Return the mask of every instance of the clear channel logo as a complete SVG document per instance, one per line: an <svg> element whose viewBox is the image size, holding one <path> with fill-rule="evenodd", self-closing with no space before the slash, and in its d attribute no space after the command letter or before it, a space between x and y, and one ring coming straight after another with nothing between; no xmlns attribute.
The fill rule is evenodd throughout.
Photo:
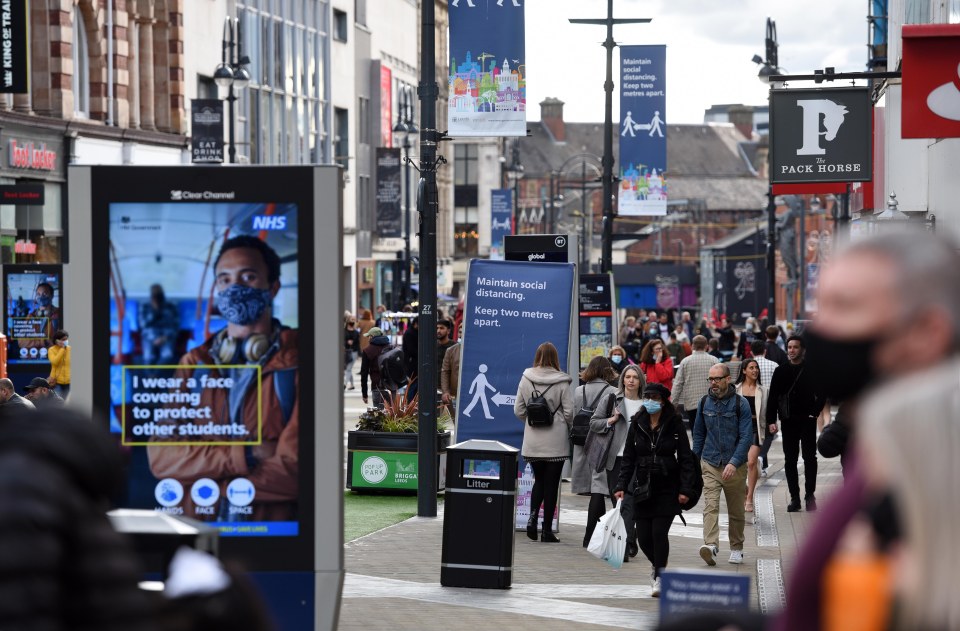
<svg viewBox="0 0 960 631"><path fill-rule="evenodd" d="M242 507L247 506L253 502L255 495L255 487L247 478L237 478L230 482L227 487L226 494L228 500L232 505Z"/></svg>
<svg viewBox="0 0 960 631"><path fill-rule="evenodd" d="M209 507L214 505L220 499L220 488L214 480L207 478L203 478L196 481L191 488L191 498L194 504L201 507Z"/></svg>
<svg viewBox="0 0 960 631"><path fill-rule="evenodd" d="M155 489L155 498L160 505L168 508L176 506L181 502L184 496L184 490L182 485L178 480L168 478L159 481Z"/></svg>

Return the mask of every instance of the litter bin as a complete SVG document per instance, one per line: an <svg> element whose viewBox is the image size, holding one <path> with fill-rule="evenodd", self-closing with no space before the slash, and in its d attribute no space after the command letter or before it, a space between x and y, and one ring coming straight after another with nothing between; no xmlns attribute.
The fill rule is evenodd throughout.
<svg viewBox="0 0 960 631"><path fill-rule="evenodd" d="M170 562L179 547L186 546L218 556L219 548L219 529L208 524L179 516L170 515L150 510L126 509L117 509L106 513L115 531L129 536L139 556L144 570L150 573L158 573L165 576Z"/></svg>
<svg viewBox="0 0 960 631"><path fill-rule="evenodd" d="M451 587L492 588L504 589L511 587L514 550L518 450L497 441L471 440L448 447L440 585Z"/></svg>

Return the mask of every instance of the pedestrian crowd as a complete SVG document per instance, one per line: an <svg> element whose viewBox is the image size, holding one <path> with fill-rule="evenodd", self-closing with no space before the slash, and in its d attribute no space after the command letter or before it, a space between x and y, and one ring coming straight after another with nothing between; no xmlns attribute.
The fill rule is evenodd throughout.
<svg viewBox="0 0 960 631"><path fill-rule="evenodd" d="M532 464L535 481L527 535L543 542L556 542L552 526L562 461L572 459L571 492L590 497L584 547L588 546L600 517L620 500L629 539L624 561L642 552L650 564L653 596L660 594L660 573L669 565L669 531L675 517L695 504L703 511L703 540L699 555L709 567L719 563L721 494L726 500L729 564L744 564L744 531L760 476L766 475L770 446L780 437L790 512L818 512L787 582L786 609L774 617L719 615L689 619L687 629L863 630L960 628L960 603L952 593L960 557L951 532L936 516L960 499L956 462L960 462L960 277L960 249L944 237L903 233L859 241L836 253L821 272L815 318L799 331L767 321L766 312L747 319L739 332L725 315L710 314L697 325L687 312L674 324L668 314L642 311L625 319L608 357L593 357L569 399L568 376L558 367L554 344L543 342L518 386L514 413L525 424L521 455ZM817 497L818 456L840 457L845 484L828 499ZM535 421L529 411L543 403L550 422ZM803 461L802 489L798 464Z"/></svg>

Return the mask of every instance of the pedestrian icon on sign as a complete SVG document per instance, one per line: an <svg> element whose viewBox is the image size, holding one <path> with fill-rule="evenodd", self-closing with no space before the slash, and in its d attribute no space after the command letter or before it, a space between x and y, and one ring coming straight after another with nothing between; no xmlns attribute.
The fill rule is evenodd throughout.
<svg viewBox="0 0 960 631"><path fill-rule="evenodd" d="M488 420L492 420L495 418L490 414L486 391L488 389L493 393L497 392L496 388L490 385L485 375L488 368L486 364L480 364L478 369L479 373L472 382L469 391L473 398L467 408L463 410L463 414L468 417L471 416L470 412L476 405L479 401L483 407L484 417Z"/></svg>

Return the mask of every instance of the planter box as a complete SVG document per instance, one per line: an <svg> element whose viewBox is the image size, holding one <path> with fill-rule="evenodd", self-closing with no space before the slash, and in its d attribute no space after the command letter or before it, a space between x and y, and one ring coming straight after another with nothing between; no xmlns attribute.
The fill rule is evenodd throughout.
<svg viewBox="0 0 960 631"><path fill-rule="evenodd" d="M348 431L347 488L354 491L384 491L416 493L418 484L417 476L418 460L418 435L413 433L395 433L360 431ZM446 450L451 441L451 432L437 434L438 471L437 480L439 492L445 488Z"/></svg>

